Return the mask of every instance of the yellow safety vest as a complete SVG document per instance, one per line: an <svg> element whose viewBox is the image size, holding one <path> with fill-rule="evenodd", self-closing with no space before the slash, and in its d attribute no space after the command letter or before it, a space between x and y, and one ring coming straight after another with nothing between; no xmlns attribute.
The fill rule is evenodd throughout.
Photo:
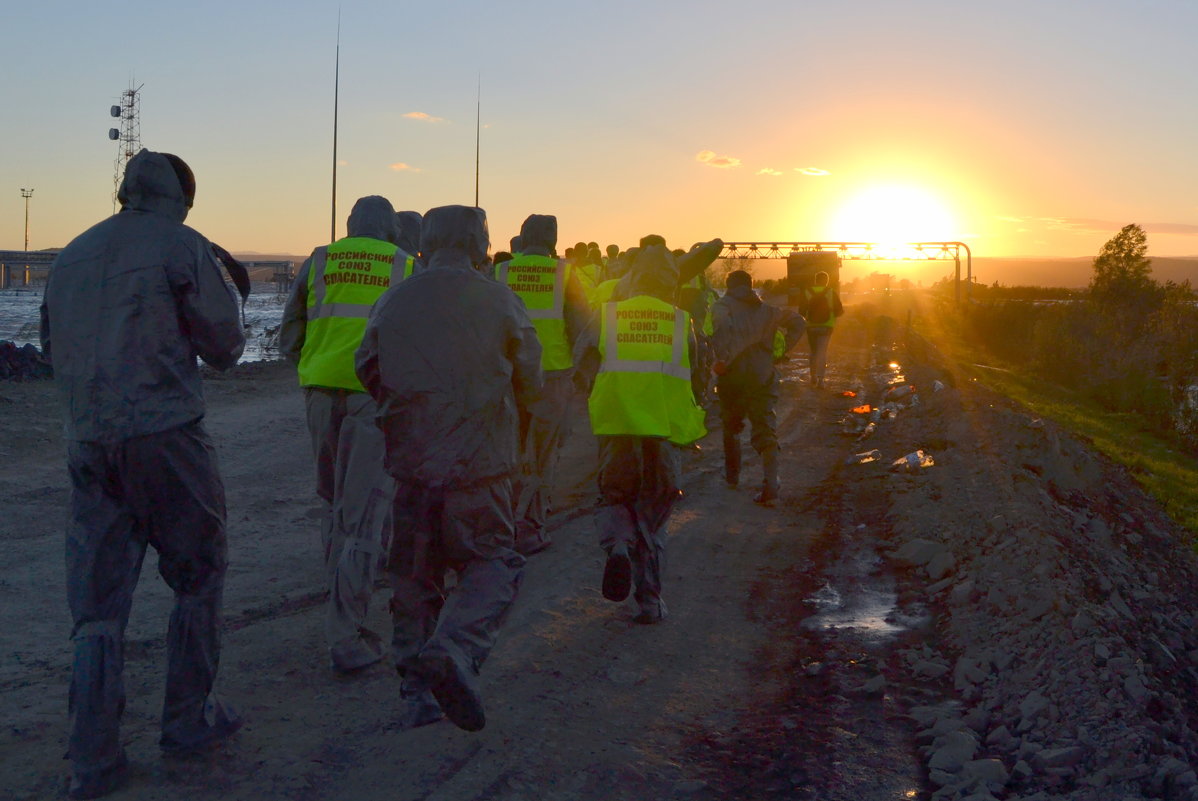
<svg viewBox="0 0 1198 801"><path fill-rule="evenodd" d="M534 325L542 348L541 368L546 371L567 369L573 366L572 354L566 336L564 314L567 266L565 261L546 256L521 254L496 266L496 280L506 285L521 298Z"/></svg>
<svg viewBox="0 0 1198 801"><path fill-rule="evenodd" d="M354 355L362 340L372 306L391 284L411 276L415 259L409 255L400 269L395 260L403 254L395 244L367 237L346 237L327 246L317 248L312 257L308 275L307 318L305 337L298 368L300 385L365 391L354 370Z"/></svg>
<svg viewBox="0 0 1198 801"><path fill-rule="evenodd" d="M805 290L806 301L808 308L816 296L826 294L827 298L829 317L827 321L818 323L807 320L807 327L833 327L836 319L835 306L835 297L830 286L815 286L813 285Z"/></svg>
<svg viewBox="0 0 1198 801"><path fill-rule="evenodd" d="M599 348L600 366L588 403L592 432L597 435L663 437L678 445L690 444L705 436L704 411L695 403L691 382L691 369L688 340L691 322L688 313L656 298L642 295L623 301L605 303L601 309Z"/></svg>
<svg viewBox="0 0 1198 801"><path fill-rule="evenodd" d="M594 298L592 304L592 308L598 308L603 304L611 301L615 290L621 279L617 278L602 281L596 288Z"/></svg>
<svg viewBox="0 0 1198 801"><path fill-rule="evenodd" d="M582 287L589 306L595 306L595 294L597 290L599 273L599 269L597 265L588 263L574 266L574 272L577 277Z"/></svg>

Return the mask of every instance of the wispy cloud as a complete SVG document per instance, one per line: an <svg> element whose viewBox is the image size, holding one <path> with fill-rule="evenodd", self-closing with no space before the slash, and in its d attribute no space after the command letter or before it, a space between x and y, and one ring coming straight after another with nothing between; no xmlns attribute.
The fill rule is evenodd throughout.
<svg viewBox="0 0 1198 801"><path fill-rule="evenodd" d="M696 160L709 166L722 169L734 168L741 165L741 159L733 157L717 155L714 151L704 150L695 155Z"/></svg>
<svg viewBox="0 0 1198 801"><path fill-rule="evenodd" d="M828 170L816 167L802 167L798 168L795 168L795 171L808 176L825 176L830 174Z"/></svg>
<svg viewBox="0 0 1198 801"><path fill-rule="evenodd" d="M435 123L445 122L443 118L430 115L424 112L414 111L401 115L405 118L426 122Z"/></svg>
<svg viewBox="0 0 1198 801"><path fill-rule="evenodd" d="M756 174L761 175L779 176L782 175L782 172L778 170L768 167L758 170Z"/></svg>
<svg viewBox="0 0 1198 801"><path fill-rule="evenodd" d="M421 172L420 168L418 168L403 162L398 162L389 165L390 169L397 172L409 171L410 172Z"/></svg>

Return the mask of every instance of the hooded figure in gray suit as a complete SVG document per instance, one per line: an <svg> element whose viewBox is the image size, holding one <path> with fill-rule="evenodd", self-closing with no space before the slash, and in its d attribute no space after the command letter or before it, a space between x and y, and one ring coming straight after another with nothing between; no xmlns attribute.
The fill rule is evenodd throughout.
<svg viewBox="0 0 1198 801"><path fill-rule="evenodd" d="M488 238L484 211L460 205L431 209L424 217L421 240L424 267L403 283L388 290L375 306L356 357L357 376L378 404L378 422L386 441L386 468L397 483L388 571L392 582L393 651L405 707L403 725L412 727L434 722L444 713L456 726L473 732L485 726L485 713L477 685L479 671L517 594L526 559L515 550L512 480L519 466L519 415L537 398L542 383L540 343L523 303L512 291L478 272L475 267L487 259ZM446 592L447 571L458 574L454 588Z"/></svg>
<svg viewBox="0 0 1198 801"><path fill-rule="evenodd" d="M166 753L204 750L238 729L241 720L214 693L220 650L221 603L227 562L225 498L213 445L202 424L205 409L197 358L220 370L235 365L245 345L236 298L225 282L211 243L184 223L195 196L192 170L175 155L142 150L128 162L118 196L122 210L75 238L53 261L41 309L41 345L52 362L64 410L71 497L66 540L66 578L74 651L69 699L70 725L67 755L72 762L71 798L96 798L122 785L128 768L118 729L126 698L122 679L124 634L147 545L158 551L159 573L176 594L167 635L167 672L160 745Z"/></svg>

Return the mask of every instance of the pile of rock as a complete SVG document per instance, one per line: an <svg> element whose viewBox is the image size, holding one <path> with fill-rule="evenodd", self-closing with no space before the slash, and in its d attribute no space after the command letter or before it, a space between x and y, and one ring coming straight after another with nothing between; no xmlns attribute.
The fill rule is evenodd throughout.
<svg viewBox="0 0 1198 801"><path fill-rule="evenodd" d="M20 381L49 379L53 377L52 367L37 347L31 344L18 346L12 341L0 340L0 380Z"/></svg>
<svg viewBox="0 0 1198 801"><path fill-rule="evenodd" d="M1146 798L1198 800L1198 705L1193 688L1198 687L1198 563L1185 532L1161 514L1124 471L1103 461L1056 427L986 398L967 399L955 392L938 394L918 412L894 421L903 439L936 442L950 460L969 469L896 477L891 485L892 559L912 571L921 600L936 609L938 641L902 654L915 680L952 682L952 698L913 710L936 801L1039 800L1065 795L1097 801ZM937 501L953 496L967 499L973 520L951 514L962 506Z"/></svg>

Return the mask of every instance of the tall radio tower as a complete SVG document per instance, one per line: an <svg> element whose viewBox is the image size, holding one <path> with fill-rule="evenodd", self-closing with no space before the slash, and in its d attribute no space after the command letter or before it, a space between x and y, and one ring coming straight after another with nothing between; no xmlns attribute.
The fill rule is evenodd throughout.
<svg viewBox="0 0 1198 801"><path fill-rule="evenodd" d="M108 133L109 139L118 142L118 150L114 165L114 180L113 209L115 214L117 203L117 196L127 163L141 149L140 132L140 90L144 85L134 88L131 81L130 88L122 93L119 105L112 105L110 109L111 116L120 120L120 128L110 128Z"/></svg>

